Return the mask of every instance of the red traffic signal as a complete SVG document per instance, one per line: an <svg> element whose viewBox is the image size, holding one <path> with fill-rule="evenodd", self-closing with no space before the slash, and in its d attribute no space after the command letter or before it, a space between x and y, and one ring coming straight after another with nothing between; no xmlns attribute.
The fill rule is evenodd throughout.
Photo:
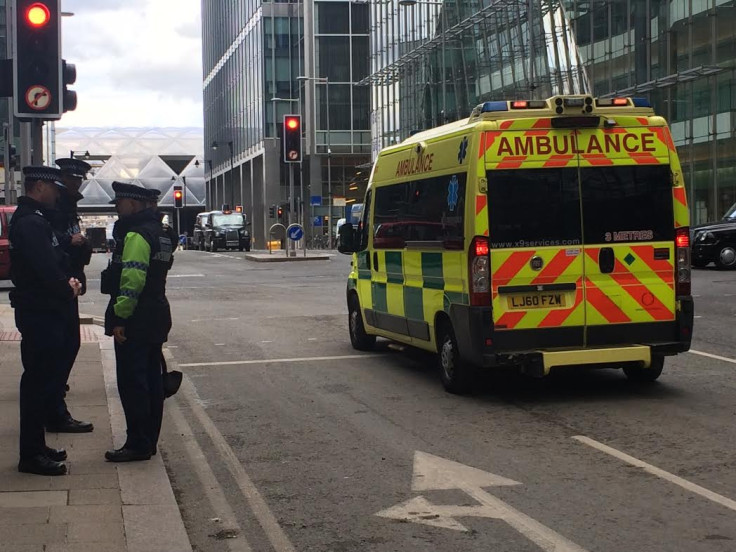
<svg viewBox="0 0 736 552"><path fill-rule="evenodd" d="M301 115L284 115L283 122L283 135L282 139L283 145L283 161L287 163L297 163L302 161L301 140Z"/></svg>
<svg viewBox="0 0 736 552"><path fill-rule="evenodd" d="M50 21L51 15L49 8L45 4L38 2L28 7L25 17L29 25L37 28L46 25Z"/></svg>
<svg viewBox="0 0 736 552"><path fill-rule="evenodd" d="M183 191L182 186L174 186L173 196L174 198L174 208L183 208Z"/></svg>

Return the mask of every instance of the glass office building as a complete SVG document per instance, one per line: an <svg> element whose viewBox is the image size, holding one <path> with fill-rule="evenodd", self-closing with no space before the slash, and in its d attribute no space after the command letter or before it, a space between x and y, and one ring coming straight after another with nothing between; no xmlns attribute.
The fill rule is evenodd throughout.
<svg viewBox="0 0 736 552"><path fill-rule="evenodd" d="M438 2L391 0L371 3L371 73L361 84L371 85L371 125L373 133L373 157L381 147L403 140L413 132L468 116L473 106L490 99L537 99L560 93L591 92L598 96L619 94L646 97L670 123L687 184L693 224L719 218L736 200L736 139L735 133L736 90L736 8L733 0L448 0Z"/></svg>
<svg viewBox="0 0 736 552"><path fill-rule="evenodd" d="M286 208L292 198L295 208L290 221L300 220L303 208L305 228L309 234L316 218L323 229L324 216L329 214L330 197L355 201L362 193L355 184L364 171L358 167L370 161L369 87L355 85L368 75L369 5L345 1L268 2L259 0L233 0L226 2L202 0L203 47L204 141L209 185L207 206L216 209L224 203L242 206L252 222L256 247L262 247L269 228L277 220L268 218L269 207L278 204ZM303 163L290 165L283 163L280 138L283 115L292 113L302 115L303 145ZM293 178L294 197L290 198L290 177ZM335 208L332 215L339 216L343 208Z"/></svg>

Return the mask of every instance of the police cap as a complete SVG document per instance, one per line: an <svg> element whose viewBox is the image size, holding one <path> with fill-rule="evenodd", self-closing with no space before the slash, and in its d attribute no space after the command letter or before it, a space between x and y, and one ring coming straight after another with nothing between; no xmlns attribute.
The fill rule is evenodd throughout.
<svg viewBox="0 0 736 552"><path fill-rule="evenodd" d="M161 191L158 189L152 188L150 188L146 190L149 195L149 201L157 201L159 200L161 195Z"/></svg>
<svg viewBox="0 0 736 552"><path fill-rule="evenodd" d="M65 189L66 187L62 181L62 174L60 170L56 168L44 166L27 166L22 169L24 177L26 181L44 181L54 183L59 187Z"/></svg>
<svg viewBox="0 0 736 552"><path fill-rule="evenodd" d="M115 198L109 203L115 204L117 200L125 198L146 202L150 200L150 196L148 190L143 187L117 181L112 182L113 191L115 192Z"/></svg>
<svg viewBox="0 0 736 552"><path fill-rule="evenodd" d="M89 164L79 159L73 158L62 158L55 161L56 165L61 169L63 175L84 179L91 168Z"/></svg>

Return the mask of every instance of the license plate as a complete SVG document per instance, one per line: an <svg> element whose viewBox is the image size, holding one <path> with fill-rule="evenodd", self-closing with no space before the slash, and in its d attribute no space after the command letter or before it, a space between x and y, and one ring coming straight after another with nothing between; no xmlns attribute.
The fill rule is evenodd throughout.
<svg viewBox="0 0 736 552"><path fill-rule="evenodd" d="M546 308L565 308L565 293L531 293L525 294L512 295L507 298L508 304L508 308L512 310L522 310Z"/></svg>

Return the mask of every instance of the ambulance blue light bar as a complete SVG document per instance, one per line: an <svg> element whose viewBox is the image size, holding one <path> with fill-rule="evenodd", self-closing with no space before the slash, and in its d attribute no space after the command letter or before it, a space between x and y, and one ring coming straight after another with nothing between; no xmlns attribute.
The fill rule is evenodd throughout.
<svg viewBox="0 0 736 552"><path fill-rule="evenodd" d="M643 107L650 108L652 107L650 101L646 98L632 98L633 103L635 108L636 107Z"/></svg>
<svg viewBox="0 0 736 552"><path fill-rule="evenodd" d="M484 102L481 109L481 113L489 112L502 111L508 111L508 105L506 101L487 101L489 102Z"/></svg>

